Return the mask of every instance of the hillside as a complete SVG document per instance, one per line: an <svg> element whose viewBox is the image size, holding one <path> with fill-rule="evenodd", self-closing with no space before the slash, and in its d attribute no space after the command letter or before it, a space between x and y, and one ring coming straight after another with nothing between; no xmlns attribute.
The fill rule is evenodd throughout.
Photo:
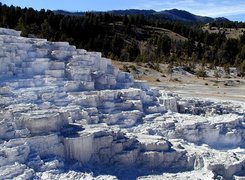
<svg viewBox="0 0 245 180"><path fill-rule="evenodd" d="M210 33L214 33L218 34L219 33L223 34L224 33L227 38L239 39L243 34L245 32L245 28L231 28L215 27L211 27L208 25L204 26L203 29L204 31L208 31Z"/></svg>
<svg viewBox="0 0 245 180"><path fill-rule="evenodd" d="M81 16L73 16L58 14L48 10L37 11L32 9L23 9L13 6L9 7L5 5L0 4L0 27L14 28L22 31L22 36L33 37L46 38L51 41L67 41L78 48L84 48L89 50L102 52L103 56L122 61L141 62L168 63L179 65L184 65L192 66L198 64L213 66L225 66L223 67L236 66L239 70L239 75L244 75L245 69L245 33L237 35L238 38L227 38L224 33L214 33L203 30L203 25L196 25L163 19L154 19L139 15L142 10L135 10L131 12L137 15L115 15L111 13L86 13ZM167 12L186 19L190 18L200 20L200 18L184 11L172 10ZM220 26L230 26L243 27L244 23L226 22L215 23Z"/></svg>
<svg viewBox="0 0 245 180"><path fill-rule="evenodd" d="M186 11L175 9L171 9L173 10L169 10L161 11L154 14L161 16L159 17L163 17L167 19L176 20L185 22L198 23L203 23L203 24L211 22L215 20L214 18L206 17L202 16L198 16Z"/></svg>
<svg viewBox="0 0 245 180"><path fill-rule="evenodd" d="M188 40L189 39L185 37L168 29L164 28L157 27L151 26L143 26L142 29L144 29L144 30L153 34L160 35L160 36L162 35L166 35L173 41L177 41L182 42L180 41L184 42Z"/></svg>

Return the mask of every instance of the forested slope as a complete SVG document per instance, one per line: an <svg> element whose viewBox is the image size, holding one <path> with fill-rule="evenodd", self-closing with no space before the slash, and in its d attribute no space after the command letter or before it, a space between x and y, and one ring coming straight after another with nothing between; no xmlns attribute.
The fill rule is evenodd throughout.
<svg viewBox="0 0 245 180"><path fill-rule="evenodd" d="M11 6L9 7L0 3L0 26L14 29L21 30L23 36L34 36L44 38L53 41L67 41L79 48L83 48L89 50L102 52L104 56L123 61L160 62L172 62L178 64L195 64L227 66L237 66L243 74L245 70L245 33L239 38L226 38L225 33L209 33L203 30L200 24L194 25L187 24L175 21L150 18L142 15L127 15L121 16L108 13L86 13L82 16L68 16L57 14L48 10L43 10L37 11L33 9L22 8ZM243 24L234 22L215 23L220 27L232 26L243 27Z"/></svg>

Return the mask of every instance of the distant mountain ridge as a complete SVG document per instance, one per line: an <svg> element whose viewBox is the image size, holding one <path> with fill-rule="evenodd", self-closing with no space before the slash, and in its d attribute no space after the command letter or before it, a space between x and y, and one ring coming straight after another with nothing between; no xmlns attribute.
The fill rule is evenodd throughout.
<svg viewBox="0 0 245 180"><path fill-rule="evenodd" d="M167 10L156 13L156 14L164 17L168 19L181 21L197 23L206 23L214 21L214 19L210 17L201 16L195 15L189 12L183 10L173 9L171 10Z"/></svg>
<svg viewBox="0 0 245 180"><path fill-rule="evenodd" d="M68 15L75 16L82 16L86 13L84 12L73 12L62 10L54 10L56 11L52 11L56 14Z"/></svg>
<svg viewBox="0 0 245 180"><path fill-rule="evenodd" d="M226 18L222 17L214 18L203 16L196 15L184 10L175 9L160 11L159 12L152 10L145 10L133 9L129 9L127 10L115 10L103 12L101 11L95 11L92 13L109 13L117 15L123 15L121 16L128 15L141 15L154 17L162 19L170 20L175 21L179 21L191 23L208 23L216 21L225 21L223 22L230 21ZM62 10L53 11L56 12L54 13L66 15L82 16L86 13L84 12L71 12Z"/></svg>

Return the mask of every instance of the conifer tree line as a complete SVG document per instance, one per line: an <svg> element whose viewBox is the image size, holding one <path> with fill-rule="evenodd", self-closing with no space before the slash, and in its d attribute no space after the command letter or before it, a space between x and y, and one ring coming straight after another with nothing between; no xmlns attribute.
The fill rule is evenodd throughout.
<svg viewBox="0 0 245 180"><path fill-rule="evenodd" d="M107 13L94 13L88 12L81 16L68 16L56 14L52 11L43 9L39 11L29 8L23 8L5 5L0 2L0 27L11 28L22 31L22 36L34 36L40 38L45 38L51 41L67 41L77 47L92 51L98 51L102 52L104 56L117 60L124 61L147 62L158 63L163 62L180 64L210 64L214 66L235 66L239 68L244 75L245 69L245 32L239 39L227 38L224 32L216 33L212 33L202 30L202 25L188 24L181 22L160 19L153 17L146 17L142 15L131 15L119 16ZM212 22L210 26L237 28L241 28L245 27L245 23L231 22ZM183 36L184 40L175 40L167 34L159 33L155 28L162 28L173 31L175 33Z"/></svg>

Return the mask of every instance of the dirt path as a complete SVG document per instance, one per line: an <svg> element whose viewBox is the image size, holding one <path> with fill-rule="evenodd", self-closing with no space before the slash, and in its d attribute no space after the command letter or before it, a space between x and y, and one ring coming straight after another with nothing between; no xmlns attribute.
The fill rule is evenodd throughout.
<svg viewBox="0 0 245 180"><path fill-rule="evenodd" d="M176 93L184 97L196 97L209 98L223 100L241 101L245 102L245 86L227 87L214 86L198 84L180 84L168 83L164 84L158 83L154 85L162 89Z"/></svg>

